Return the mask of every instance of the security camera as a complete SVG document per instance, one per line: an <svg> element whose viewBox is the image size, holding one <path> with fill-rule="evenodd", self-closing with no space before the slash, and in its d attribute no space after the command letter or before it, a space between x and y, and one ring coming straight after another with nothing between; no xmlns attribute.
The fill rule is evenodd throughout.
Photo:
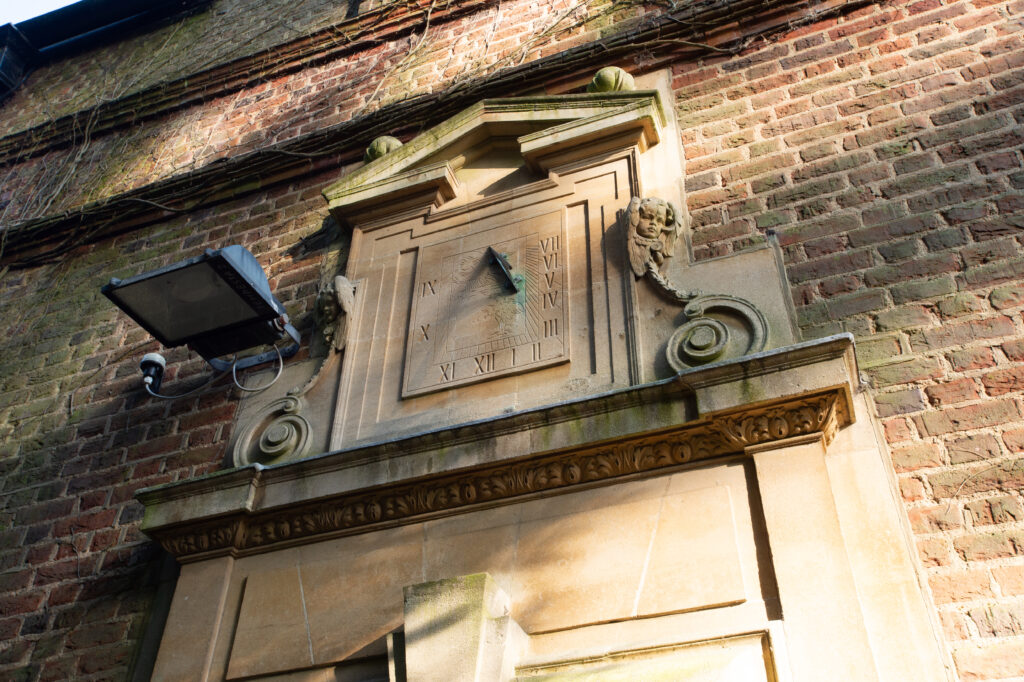
<svg viewBox="0 0 1024 682"><path fill-rule="evenodd" d="M155 393L159 391L166 364L165 358L160 353L147 353L142 359L140 363L140 368L143 374L143 380L149 391Z"/></svg>

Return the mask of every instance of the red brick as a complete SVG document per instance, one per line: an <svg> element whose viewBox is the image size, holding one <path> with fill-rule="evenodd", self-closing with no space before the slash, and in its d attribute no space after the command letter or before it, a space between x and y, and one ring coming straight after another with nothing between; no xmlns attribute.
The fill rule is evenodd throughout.
<svg viewBox="0 0 1024 682"><path fill-rule="evenodd" d="M969 515L975 525L984 525L1008 523L1024 520L1024 509L1017 499L1008 495L1002 495L973 501L965 504L965 510Z"/></svg>
<svg viewBox="0 0 1024 682"><path fill-rule="evenodd" d="M997 492L1024 487L1024 460L1018 458L991 464L984 462L966 469L960 469L932 474L928 477L929 483L937 498L947 498L956 495L970 495L976 493L993 491Z"/></svg>
<svg viewBox="0 0 1024 682"><path fill-rule="evenodd" d="M235 417L236 405L232 403L221 406L218 408L205 410L191 415L183 416L179 418L178 427L179 431L183 432L208 425L221 423L229 421Z"/></svg>
<svg viewBox="0 0 1024 682"><path fill-rule="evenodd" d="M916 426L924 435L940 435L953 432L992 426L1019 419L1021 415L1013 401L991 401L979 404L924 413L914 418Z"/></svg>
<svg viewBox="0 0 1024 682"><path fill-rule="evenodd" d="M1003 316L993 317L948 324L935 328L912 331L909 336L912 349L916 351L926 351L961 345L977 340L990 339L1011 335L1015 333L1015 328L1011 319Z"/></svg>
<svg viewBox="0 0 1024 682"><path fill-rule="evenodd" d="M110 527L117 515L117 509L105 509L81 514L76 516L58 521L54 526L54 535L58 537L86 531L97 530Z"/></svg>
<svg viewBox="0 0 1024 682"><path fill-rule="evenodd" d="M951 464L961 464L991 459L1000 455L1001 451L999 441L991 433L981 433L953 439L945 443Z"/></svg>
<svg viewBox="0 0 1024 682"><path fill-rule="evenodd" d="M944 464L940 448L936 443L922 442L905 447L892 449L892 456L893 463L897 471L902 472L911 471L923 468L939 467Z"/></svg>
<svg viewBox="0 0 1024 682"><path fill-rule="evenodd" d="M954 540L954 548L965 561L985 561L1016 556L1024 552L1024 531L1011 529L995 532L973 534L959 537Z"/></svg>
<svg viewBox="0 0 1024 682"><path fill-rule="evenodd" d="M993 577L1000 586L1002 594L1007 595L1024 595L1024 564L1019 565L992 567L992 573Z"/></svg>
<svg viewBox="0 0 1024 682"><path fill-rule="evenodd" d="M944 537L928 537L924 538L917 538L916 545L921 563L927 568L931 568L951 565L953 561L953 556L950 543L948 539Z"/></svg>
<svg viewBox="0 0 1024 682"><path fill-rule="evenodd" d="M946 356L955 371L965 371L990 367L996 364L991 349L987 348L976 348L950 352Z"/></svg>
<svg viewBox="0 0 1024 682"><path fill-rule="evenodd" d="M124 635L127 629L127 622L115 622L111 623L92 623L72 631L66 639L66 645L70 650L90 648L119 641Z"/></svg>
<svg viewBox="0 0 1024 682"><path fill-rule="evenodd" d="M990 585L990 578L987 572L982 570L969 570L930 576L929 581L934 599L939 604L972 600L993 596Z"/></svg>
<svg viewBox="0 0 1024 682"><path fill-rule="evenodd" d="M1007 369L991 372L982 376L982 382L988 395L996 396L1012 392L1020 391L1024 386L1024 367L1015 367Z"/></svg>
<svg viewBox="0 0 1024 682"><path fill-rule="evenodd" d="M915 533L921 534L951 530L961 528L962 524L959 508L953 505L945 504L928 507L914 507L908 511L908 518Z"/></svg>
<svg viewBox="0 0 1024 682"><path fill-rule="evenodd" d="M914 437L916 433L908 419L892 419L884 421L883 426L887 443L897 443L909 440Z"/></svg>
<svg viewBox="0 0 1024 682"><path fill-rule="evenodd" d="M976 381L969 378L963 378L926 387L925 392L931 404L937 407L941 407L979 398L980 394Z"/></svg>
<svg viewBox="0 0 1024 682"><path fill-rule="evenodd" d="M13 616L25 613L29 613L37 610L42 603L44 598L44 593L40 591L34 591L15 594L0 595L0 614L7 616Z"/></svg>
<svg viewBox="0 0 1024 682"><path fill-rule="evenodd" d="M913 381L938 378L943 375L944 371L938 359L919 357L870 368L865 370L877 385L885 386L908 383Z"/></svg>
<svg viewBox="0 0 1024 682"><path fill-rule="evenodd" d="M926 493L923 482L919 479L914 477L899 478L899 485L902 498L906 502L914 502L922 500L926 498Z"/></svg>
<svg viewBox="0 0 1024 682"><path fill-rule="evenodd" d="M1024 429L1007 429L1002 434L1002 438L1003 442L1011 451L1018 452L1024 451Z"/></svg>

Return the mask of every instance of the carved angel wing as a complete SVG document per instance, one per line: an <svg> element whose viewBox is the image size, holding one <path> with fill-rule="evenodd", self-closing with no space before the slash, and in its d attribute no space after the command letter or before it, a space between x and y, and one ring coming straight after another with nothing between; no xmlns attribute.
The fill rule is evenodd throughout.
<svg viewBox="0 0 1024 682"><path fill-rule="evenodd" d="M640 197L632 197L627 212L627 245L631 267L636 277L639 278L644 276L650 256L649 248L645 239L638 234L637 229L640 220L639 209L641 202Z"/></svg>
<svg viewBox="0 0 1024 682"><path fill-rule="evenodd" d="M347 345L349 324L348 317L354 309L354 298L355 288L351 281L345 277L339 275L334 278L334 290L340 310L337 319L333 337L333 346L336 351L340 351Z"/></svg>
<svg viewBox="0 0 1024 682"><path fill-rule="evenodd" d="M669 214L667 217L665 228L663 230L664 240L663 238L664 247L662 251L664 257L672 257L674 253L676 239L682 234L682 226L681 215L676 205L670 202L666 202Z"/></svg>

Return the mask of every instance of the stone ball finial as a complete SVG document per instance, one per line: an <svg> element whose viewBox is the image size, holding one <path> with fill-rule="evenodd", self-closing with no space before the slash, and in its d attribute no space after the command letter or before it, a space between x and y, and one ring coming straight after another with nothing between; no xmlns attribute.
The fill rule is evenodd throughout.
<svg viewBox="0 0 1024 682"><path fill-rule="evenodd" d="M400 148L403 144L399 139L391 136L382 136L373 140L367 148L364 154L364 162L368 163L373 161L396 149Z"/></svg>
<svg viewBox="0 0 1024 682"><path fill-rule="evenodd" d="M619 91L630 91L635 90L635 85L633 77L623 69L613 66L601 68L595 75L592 81L587 87L587 93L599 93Z"/></svg>

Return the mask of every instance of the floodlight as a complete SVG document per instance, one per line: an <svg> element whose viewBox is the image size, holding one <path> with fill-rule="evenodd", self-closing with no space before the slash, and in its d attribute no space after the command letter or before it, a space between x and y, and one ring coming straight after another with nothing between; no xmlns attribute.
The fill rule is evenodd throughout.
<svg viewBox="0 0 1024 682"><path fill-rule="evenodd" d="M299 334L289 323L284 308L271 293L269 282L256 258L241 245L233 245L215 250L207 249L202 255L123 280L115 278L101 289L102 293L166 347L188 345L217 369L230 369L232 364L218 358L290 337L294 343L291 347L279 351L282 356L292 355L298 350ZM236 363L238 369L275 358L278 350Z"/></svg>

